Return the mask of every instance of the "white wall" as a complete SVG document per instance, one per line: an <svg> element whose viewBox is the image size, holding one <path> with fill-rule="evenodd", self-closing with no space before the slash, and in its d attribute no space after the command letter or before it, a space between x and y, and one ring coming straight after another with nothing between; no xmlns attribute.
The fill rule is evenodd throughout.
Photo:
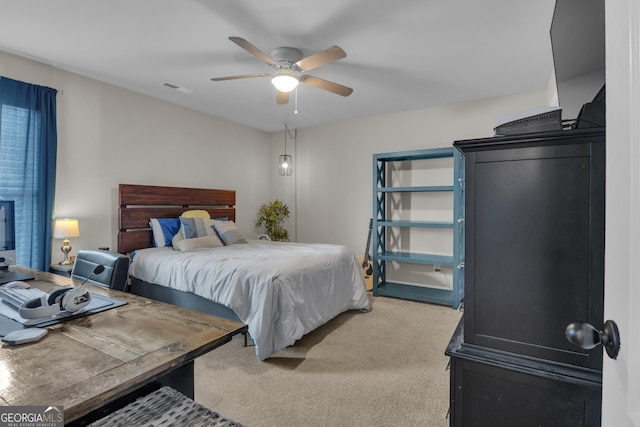
<svg viewBox="0 0 640 427"><path fill-rule="evenodd" d="M492 136L499 116L535 107L549 105L549 92L545 89L535 92L370 118L343 122L298 130L297 146L288 141L287 152L294 155L294 175L287 177L277 175L277 157L284 151L284 133L279 132L271 134L270 170L272 174L271 198L279 198L288 203L293 213L287 225L293 240L304 242L340 243L348 246L359 254L364 252L367 236L369 219L372 215L372 187L373 177L372 154L379 153L450 146L455 140L488 137Z"/></svg>
<svg viewBox="0 0 640 427"><path fill-rule="evenodd" d="M602 70L597 72L591 73L558 83L559 100L559 104L562 108L562 118L568 120L577 119L581 109L584 104L592 101L602 87L605 82L605 71Z"/></svg>
<svg viewBox="0 0 640 427"><path fill-rule="evenodd" d="M267 133L191 110L8 54L0 53L0 75L32 83L53 87L64 93L58 93L58 154L55 217L78 217L81 237L72 240L72 256L81 248L117 247L117 188L120 183L232 189L237 191L237 222L241 230L249 236L254 237L253 221L260 203L265 201L269 190L267 161L269 137ZM61 241L53 239L52 262L62 261Z"/></svg>

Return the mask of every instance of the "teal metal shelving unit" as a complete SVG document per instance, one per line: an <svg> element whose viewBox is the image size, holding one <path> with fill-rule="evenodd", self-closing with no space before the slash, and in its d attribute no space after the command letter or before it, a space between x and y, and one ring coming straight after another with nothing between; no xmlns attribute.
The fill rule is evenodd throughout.
<svg viewBox="0 0 640 427"><path fill-rule="evenodd" d="M376 154L373 155L373 246L373 296L388 296L447 305L458 308L464 296L464 264L463 260L464 248L464 208L463 204L464 178L463 156L453 147ZM453 192L452 222L420 220L387 220L387 196L392 193L424 193ZM388 163L393 162L439 159L452 157L453 165L452 185L395 187L387 185L388 171ZM387 251L387 231L388 227L426 228L452 229L453 253L448 255ZM446 266L452 269L452 277L451 289L399 283L387 280L387 262L395 262L401 263Z"/></svg>

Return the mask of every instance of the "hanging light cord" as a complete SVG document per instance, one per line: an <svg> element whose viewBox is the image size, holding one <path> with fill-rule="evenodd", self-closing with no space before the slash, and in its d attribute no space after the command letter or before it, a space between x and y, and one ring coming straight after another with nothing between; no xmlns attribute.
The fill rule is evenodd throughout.
<svg viewBox="0 0 640 427"><path fill-rule="evenodd" d="M294 129L294 132L292 136L291 131L288 127L286 123L285 124L285 155L286 153L286 148L287 134L288 134L290 138L294 139L294 144L295 144L297 137L297 129Z"/></svg>

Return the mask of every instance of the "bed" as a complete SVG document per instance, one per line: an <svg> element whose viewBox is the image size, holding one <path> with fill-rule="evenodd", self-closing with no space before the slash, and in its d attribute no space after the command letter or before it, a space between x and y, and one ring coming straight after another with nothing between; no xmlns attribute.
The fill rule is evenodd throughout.
<svg viewBox="0 0 640 427"><path fill-rule="evenodd" d="M350 310L369 310L369 304L362 270L353 251L341 245L308 244L247 239L229 244L195 247L179 245L183 250L176 250L174 246L154 247L154 234L149 226L151 218L173 219L193 210L204 211L218 221L205 222L232 227L236 217L235 206L235 191L120 184L119 189L119 217L118 252L132 254L130 273L133 293L165 302L243 322L247 325L254 344L257 358L263 360L292 344L304 335L322 325L341 313ZM188 244L197 241L189 238Z"/></svg>

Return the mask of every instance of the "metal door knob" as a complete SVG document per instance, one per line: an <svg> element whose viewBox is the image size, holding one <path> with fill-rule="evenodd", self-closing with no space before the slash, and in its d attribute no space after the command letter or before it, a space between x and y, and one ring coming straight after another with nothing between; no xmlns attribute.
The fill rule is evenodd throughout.
<svg viewBox="0 0 640 427"><path fill-rule="evenodd" d="M620 337L617 325L613 320L607 320L602 330L597 329L589 323L579 322L575 322L568 325L566 329L565 334L569 342L581 348L588 350L593 348L600 344L602 344L611 359L616 359L620 348Z"/></svg>

